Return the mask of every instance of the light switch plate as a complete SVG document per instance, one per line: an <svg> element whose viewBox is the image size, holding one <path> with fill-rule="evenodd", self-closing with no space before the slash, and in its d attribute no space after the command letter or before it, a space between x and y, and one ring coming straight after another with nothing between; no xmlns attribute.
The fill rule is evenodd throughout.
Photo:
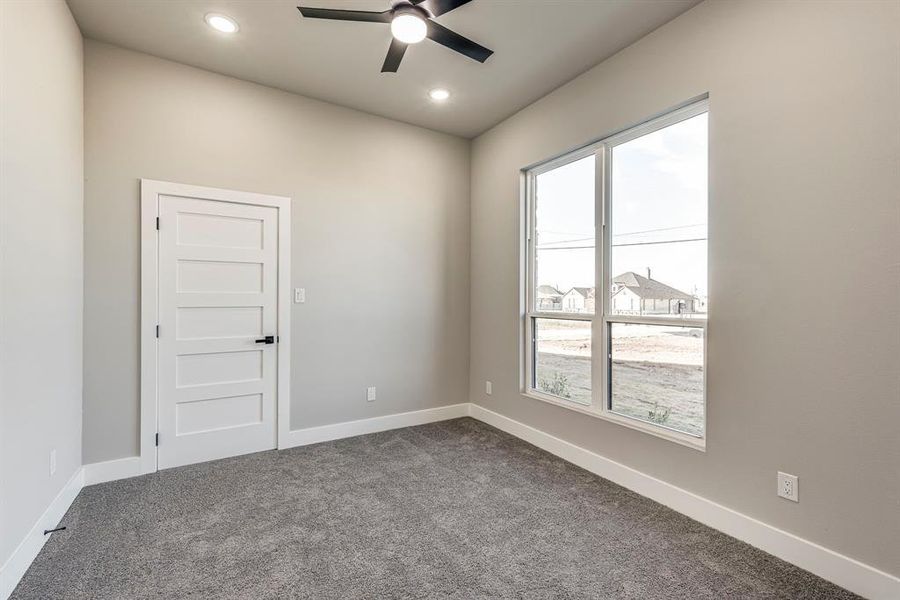
<svg viewBox="0 0 900 600"><path fill-rule="evenodd" d="M294 303L305 303L305 288L294 288Z"/></svg>

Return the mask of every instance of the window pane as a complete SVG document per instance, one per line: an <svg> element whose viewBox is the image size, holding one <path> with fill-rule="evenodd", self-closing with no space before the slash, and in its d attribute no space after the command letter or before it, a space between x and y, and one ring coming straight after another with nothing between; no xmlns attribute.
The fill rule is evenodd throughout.
<svg viewBox="0 0 900 600"><path fill-rule="evenodd" d="M594 312L594 252L595 242L594 209L595 204L594 187L595 159L592 155L536 176L535 197L535 251L534 280L536 285L534 307L538 311Z"/></svg>
<svg viewBox="0 0 900 600"><path fill-rule="evenodd" d="M591 404L591 322L549 319L534 319L534 376L533 387L538 391L562 398L585 404Z"/></svg>
<svg viewBox="0 0 900 600"><path fill-rule="evenodd" d="M615 314L705 318L707 308L707 114L702 114L612 148L610 313Z"/></svg>
<svg viewBox="0 0 900 600"><path fill-rule="evenodd" d="M704 341L702 329L679 326L659 326L611 323L609 332L611 349L610 388L610 409L615 412L697 436L703 436L704 407L703 374Z"/></svg>

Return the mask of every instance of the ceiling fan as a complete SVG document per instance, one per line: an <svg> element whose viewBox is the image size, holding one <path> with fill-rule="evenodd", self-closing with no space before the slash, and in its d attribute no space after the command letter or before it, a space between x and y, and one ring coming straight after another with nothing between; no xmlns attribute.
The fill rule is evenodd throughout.
<svg viewBox="0 0 900 600"><path fill-rule="evenodd" d="M426 37L457 52L482 63L494 52L438 24L433 19L471 1L472 0L399 0L391 9L381 12L303 7L297 8L304 17L313 18L390 24L393 37L380 72L396 72L409 44L421 43Z"/></svg>

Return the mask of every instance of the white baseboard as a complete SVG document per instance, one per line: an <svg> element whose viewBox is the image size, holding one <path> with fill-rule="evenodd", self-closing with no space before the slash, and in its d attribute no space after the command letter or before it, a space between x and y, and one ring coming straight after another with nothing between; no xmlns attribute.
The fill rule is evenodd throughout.
<svg viewBox="0 0 900 600"><path fill-rule="evenodd" d="M47 538L42 532L46 529L51 529L58 524L82 487L141 475L141 458L136 456L84 465L73 476L60 492L0 570L0 600L7 600L45 543ZM284 448L304 445L467 416L469 412L469 403L461 404L396 414L292 431Z"/></svg>
<svg viewBox="0 0 900 600"><path fill-rule="evenodd" d="M449 406L409 412L291 431L283 448L288 448L467 416L471 416L545 450L567 461L667 506L698 521L743 541L871 600L895 600L900 597L900 578L887 573L648 475L510 418L474 404L463 403ZM75 474L57 496L0 571L0 600L7 599L47 540L42 531L56 526L83 486L141 475L139 456L86 465Z"/></svg>
<svg viewBox="0 0 900 600"><path fill-rule="evenodd" d="M88 486L115 480L133 477L141 475L141 461L140 457L128 457L124 458L84 465L84 485Z"/></svg>
<svg viewBox="0 0 900 600"><path fill-rule="evenodd" d="M3 566L0 569L0 600L7 600L38 554L49 537L43 530L56 528L83 486L84 469L79 468L56 496Z"/></svg>
<svg viewBox="0 0 900 600"><path fill-rule="evenodd" d="M351 437L405 427L419 425L467 416L469 415L469 403L461 403L454 405L388 415L290 431L284 444L280 445L278 449L283 449Z"/></svg>
<svg viewBox="0 0 900 600"><path fill-rule="evenodd" d="M278 448L283 449L393 429L467 416L469 412L469 403L461 404L383 416L291 431L288 433L287 442ZM135 456L84 465L84 485L88 486L101 483L138 476L142 474L140 457Z"/></svg>
<svg viewBox="0 0 900 600"><path fill-rule="evenodd" d="M515 420L471 403L470 416L491 425L589 471L669 507L693 519L736 538L871 600L895 600L900 598L900 579L870 566L665 482L650 476Z"/></svg>

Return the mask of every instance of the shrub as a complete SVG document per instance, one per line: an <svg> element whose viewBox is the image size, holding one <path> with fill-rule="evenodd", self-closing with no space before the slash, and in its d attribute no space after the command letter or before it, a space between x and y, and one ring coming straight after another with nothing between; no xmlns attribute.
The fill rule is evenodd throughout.
<svg viewBox="0 0 900 600"><path fill-rule="evenodd" d="M663 424L669 419L671 411L670 407L660 407L658 402L655 402L653 408L648 411L648 420L657 424Z"/></svg>
<svg viewBox="0 0 900 600"><path fill-rule="evenodd" d="M542 379L539 382L539 386L541 390L552 395L564 398L570 398L571 394L569 388L568 380L567 376L558 372L554 372L552 380Z"/></svg>

